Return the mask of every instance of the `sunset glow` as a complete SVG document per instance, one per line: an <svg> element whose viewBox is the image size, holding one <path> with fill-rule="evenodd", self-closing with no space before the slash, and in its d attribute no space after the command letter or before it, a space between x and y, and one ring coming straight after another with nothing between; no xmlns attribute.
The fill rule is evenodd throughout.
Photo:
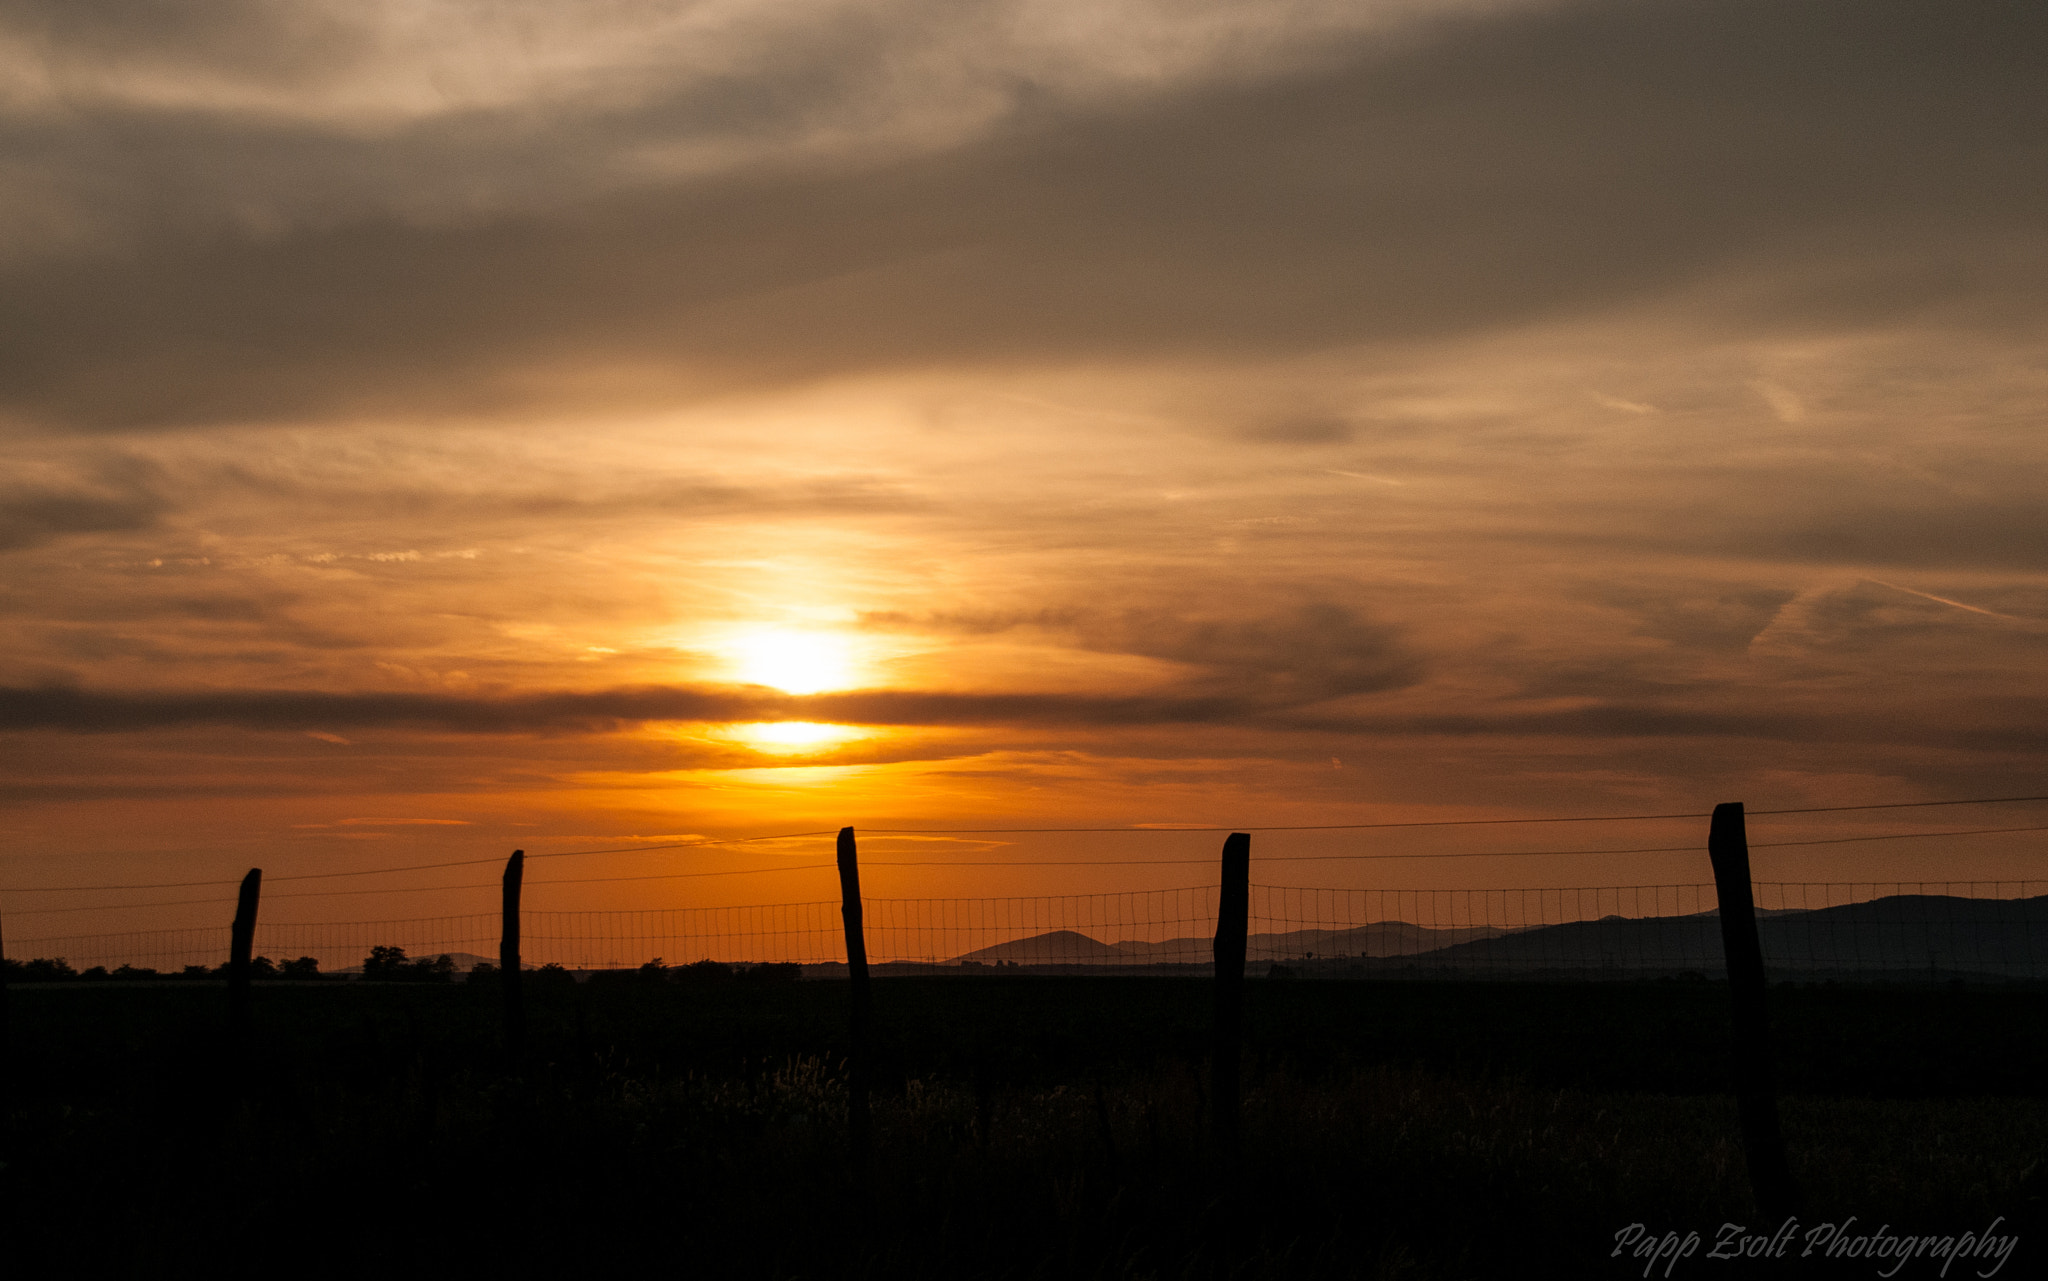
<svg viewBox="0 0 2048 1281"><path fill-rule="evenodd" d="M248 3L234 28L105 5L0 21L16 165L0 193L6 375L0 378L1 889L283 877L839 828L1150 828L1012 835L979 865L942 840L866 882L889 892L1118 893L1206 874L1159 825L1279 827L1834 805L2039 792L2048 626L2048 261L2041 228L2048 108L2026 6L1991 7L1965 24L1907 4L1796 21L1783 6L1435 0L1366 5L1029 5L873 12L736 0L709 18L637 2L538 6L516 42L485 5ZM1420 829L1259 836L1262 877L1295 887L1691 884L1708 871L1686 825L1605 844L1586 830ZM683 860L604 853L545 893L575 909L826 893L790 871L818 851L709 843ZM1819 879L2027 878L2043 864L2015 838L1772 847L1760 875ZM220 923L205 894L8 898L10 937ZM374 882L392 893L289 899L309 919L489 911L489 889L458 866ZM1785 840L1867 835L1881 819L1836 813L1773 819Z"/></svg>
<svg viewBox="0 0 2048 1281"><path fill-rule="evenodd" d="M728 732L732 738L757 750L773 754L795 754L816 752L868 736L865 732L855 727L805 722L771 722L731 726Z"/></svg>
<svg viewBox="0 0 2048 1281"><path fill-rule="evenodd" d="M733 654L737 679L801 695L848 687L855 680L851 648L843 638L826 633L764 629L744 632L728 644L729 651Z"/></svg>

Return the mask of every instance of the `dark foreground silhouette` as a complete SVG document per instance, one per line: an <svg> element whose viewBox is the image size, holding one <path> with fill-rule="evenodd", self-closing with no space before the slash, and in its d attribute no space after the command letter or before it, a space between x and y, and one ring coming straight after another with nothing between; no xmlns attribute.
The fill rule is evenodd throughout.
<svg viewBox="0 0 2048 1281"><path fill-rule="evenodd" d="M1726 995L1718 983L1514 984L1255 982L1247 995L1243 1164L1233 1175L1212 1161L1205 1112L1208 985L1176 980L892 980L877 986L874 1153L864 1170L846 1160L843 988L833 983L720 981L543 983L532 991L528 1060L505 1063L490 984L347 984L258 988L249 1048L231 1058L223 1048L219 989L75 984L14 994L14 1057L0 1174L18 1275L222 1275L225 1242L263 1271L296 1276L689 1275L708 1277L1573 1277L1642 1275L1642 1262L1608 1258L1616 1233L1635 1223L1701 1231L1752 1218L1725 1076ZM2029 1169L2048 1145L2048 993L1927 989L1796 988L1774 992L1788 1136L1811 1216L1962 1232L2002 1215L2041 1251ZM1672 1276L1739 1275L1694 1258Z"/></svg>

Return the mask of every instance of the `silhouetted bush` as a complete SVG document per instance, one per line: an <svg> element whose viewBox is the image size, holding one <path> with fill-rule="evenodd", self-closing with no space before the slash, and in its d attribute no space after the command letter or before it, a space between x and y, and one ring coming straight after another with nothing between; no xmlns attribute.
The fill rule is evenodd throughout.
<svg viewBox="0 0 2048 1281"><path fill-rule="evenodd" d="M363 979L377 981L435 982L451 982L455 971L452 959L446 953L433 958L407 959L403 948L394 946L373 946L363 965L362 973Z"/></svg>
<svg viewBox="0 0 2048 1281"><path fill-rule="evenodd" d="M53 958L35 958L25 963L10 959L5 962L6 977L9 982L22 982L31 983L69 981L79 977L63 957Z"/></svg>
<svg viewBox="0 0 2048 1281"><path fill-rule="evenodd" d="M802 975L802 968L800 964L788 962L753 964L737 970L735 977L742 981L758 983L785 983L798 981Z"/></svg>
<svg viewBox="0 0 2048 1281"><path fill-rule="evenodd" d="M705 959L687 965L672 967L670 973L675 981L694 984L727 982L733 978L732 966L713 960Z"/></svg>
<svg viewBox="0 0 2048 1281"><path fill-rule="evenodd" d="M147 967L137 967L124 964L113 971L112 978L119 980L134 980L155 979L161 976L156 969Z"/></svg>
<svg viewBox="0 0 2048 1281"><path fill-rule="evenodd" d="M575 976L559 963L550 962L530 972L525 976L527 980L540 984L557 986L575 983Z"/></svg>
<svg viewBox="0 0 2048 1281"><path fill-rule="evenodd" d="M591 972L586 978L589 983L605 986L624 984L633 985L664 983L682 967L668 967L660 957L655 959L638 967L629 969L602 969Z"/></svg>
<svg viewBox="0 0 2048 1281"><path fill-rule="evenodd" d="M186 965L175 977L187 979L209 979L215 977L215 970L202 965Z"/></svg>
<svg viewBox="0 0 2048 1281"><path fill-rule="evenodd" d="M278 976L288 979L316 979L322 977L319 971L319 963L317 959L309 956L302 956L296 959L286 960L278 964Z"/></svg>
<svg viewBox="0 0 2048 1281"><path fill-rule="evenodd" d="M466 975L465 982L472 984L494 984L498 982L500 975L499 965L489 962L477 962Z"/></svg>
<svg viewBox="0 0 2048 1281"><path fill-rule="evenodd" d="M77 976L84 981L103 981L109 979L111 976L105 967L96 965L82 972Z"/></svg>
<svg viewBox="0 0 2048 1281"><path fill-rule="evenodd" d="M360 969L364 980L386 980L396 978L407 963L403 948L392 946L373 946Z"/></svg>

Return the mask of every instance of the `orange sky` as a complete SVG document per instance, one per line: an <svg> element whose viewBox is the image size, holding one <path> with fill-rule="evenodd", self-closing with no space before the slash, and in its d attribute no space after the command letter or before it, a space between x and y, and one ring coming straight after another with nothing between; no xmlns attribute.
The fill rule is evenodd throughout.
<svg viewBox="0 0 2048 1281"><path fill-rule="evenodd" d="M30 5L1 20L0 244L0 886L147 883L329 871L830 828L1296 824L1781 807L2042 793L2048 554L2041 342L2048 93L2027 56L2047 32L2033 7L1920 3L822 4L243 4L178 16L151 4ZM866 838L874 894L952 896L1198 884L1208 868L1109 860L1210 857L1215 835ZM1264 883L1410 887L1670 883L1708 880L1703 854L1260 864ZM1760 853L1765 879L1939 880L2044 875L2040 833ZM1698 845L1703 822L1259 837L1257 856ZM223 909L159 893L0 897L12 936L211 923ZM828 873L794 872L537 888L537 908L830 898ZM360 881L410 892L270 900L282 920L360 920L489 906L489 868ZM549 862L538 878L766 868L830 857L822 841ZM2026 824L2043 806L1758 820L1756 840ZM909 859L1098 865L884 868Z"/></svg>

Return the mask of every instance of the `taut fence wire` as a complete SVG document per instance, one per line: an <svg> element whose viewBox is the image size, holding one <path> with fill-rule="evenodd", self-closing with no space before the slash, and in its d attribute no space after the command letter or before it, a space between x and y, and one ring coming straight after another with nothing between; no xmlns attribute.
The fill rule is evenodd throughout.
<svg viewBox="0 0 2048 1281"><path fill-rule="evenodd" d="M1160 823L1083 827L871 828L869 835L1052 834L1092 833L1131 836L1166 836L1208 832L1289 833L1639 822L1708 818L1707 811L1652 814L1538 816L1400 821L1342 824L1208 826ZM1691 853L1698 847L1686 845L1586 850L1355 852L1333 855L1281 856L1281 861L1299 862L1461 858L1546 857L1586 854ZM698 849L727 849L833 835L829 829L738 838L704 838L593 849L534 852L535 860ZM1749 810L1749 816L1806 815L2046 802L2045 795L1886 802ZM1804 840L1751 842L1753 849L2048 831L2048 824L1884 833ZM1080 860L1070 863L1040 860L867 860L866 867L984 866L1029 867L1194 864L1208 859L1147 859L1141 860ZM681 871L647 875L559 878L531 884L567 884L761 875L821 869L830 863L784 864L775 867ZM0 887L0 893L38 895L219 887L238 884L238 878L87 885ZM326 880L498 864L500 858L488 857L386 867L270 876L271 883ZM124 904L30 908L39 914L233 901L223 897ZM268 899L394 892L382 889L293 891L268 895ZM415 888L438 891L490 888L496 883Z"/></svg>
<svg viewBox="0 0 2048 1281"><path fill-rule="evenodd" d="M1564 980L1717 976L1724 970L1715 889L1709 884L1510 889L1342 889L1254 884L1246 955L1261 975L1332 978L1548 978ZM1766 967L1774 978L1814 981L2023 981L2048 979L2048 881L1754 883ZM1218 887L1206 885L1115 893L967 898L862 898L868 950L878 974L1199 974L1208 972ZM521 919L525 963L588 971L711 960L733 965L794 962L820 978L844 970L839 903L816 901L745 906L604 911L525 911ZM459 970L495 957L500 919L493 913L345 923L258 923L254 950L277 961L311 955L329 973L359 967L372 947L397 946L413 958L449 955ZM76 968L179 970L219 965L228 953L228 927L10 939L16 957L60 957Z"/></svg>

